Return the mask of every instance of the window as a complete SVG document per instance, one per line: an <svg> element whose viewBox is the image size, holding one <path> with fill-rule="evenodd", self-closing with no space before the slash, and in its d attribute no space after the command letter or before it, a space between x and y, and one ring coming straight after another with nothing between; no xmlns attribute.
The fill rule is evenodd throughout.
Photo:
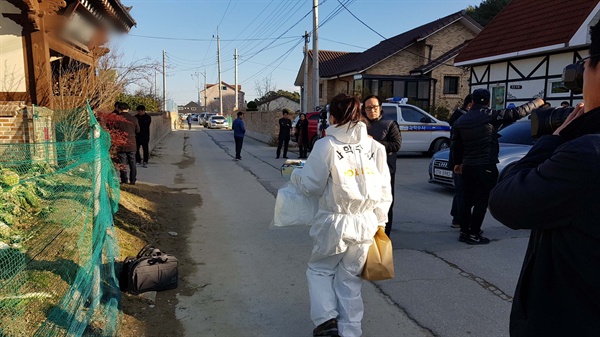
<svg viewBox="0 0 600 337"><path fill-rule="evenodd" d="M227 90L227 86L222 86L222 90Z"/></svg>
<svg viewBox="0 0 600 337"><path fill-rule="evenodd" d="M453 76L444 76L444 82L443 93L446 94L458 94L459 77Z"/></svg>
<svg viewBox="0 0 600 337"><path fill-rule="evenodd" d="M411 122L415 122L420 123L427 122L428 118L420 112L413 108L404 106L401 109L402 116L404 121Z"/></svg>

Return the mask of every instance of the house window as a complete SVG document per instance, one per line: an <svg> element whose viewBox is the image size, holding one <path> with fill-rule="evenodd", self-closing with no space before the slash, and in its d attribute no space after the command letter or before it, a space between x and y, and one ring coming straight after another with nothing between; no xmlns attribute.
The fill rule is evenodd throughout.
<svg viewBox="0 0 600 337"><path fill-rule="evenodd" d="M459 77L453 76L444 76L444 82L443 93L446 94L458 94L458 91Z"/></svg>
<svg viewBox="0 0 600 337"><path fill-rule="evenodd" d="M321 82L319 85L319 98L323 98L323 85Z"/></svg>
<svg viewBox="0 0 600 337"><path fill-rule="evenodd" d="M227 86L222 86L222 90L227 90Z"/></svg>

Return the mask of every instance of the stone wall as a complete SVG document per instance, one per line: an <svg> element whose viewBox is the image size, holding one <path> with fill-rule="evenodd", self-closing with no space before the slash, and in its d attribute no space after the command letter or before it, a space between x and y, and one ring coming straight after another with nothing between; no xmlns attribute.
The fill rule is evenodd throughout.
<svg viewBox="0 0 600 337"><path fill-rule="evenodd" d="M278 120L283 117L281 111L250 112L246 111L244 114L244 123L246 130L246 135L250 137L272 145L276 145L279 131ZM288 117L293 121L296 116L297 115L293 114ZM296 143L290 141L290 146L294 146Z"/></svg>
<svg viewBox="0 0 600 337"><path fill-rule="evenodd" d="M156 146L171 130L175 130L177 127L177 112L148 112L152 119L150 127L150 137L149 148L150 154Z"/></svg>

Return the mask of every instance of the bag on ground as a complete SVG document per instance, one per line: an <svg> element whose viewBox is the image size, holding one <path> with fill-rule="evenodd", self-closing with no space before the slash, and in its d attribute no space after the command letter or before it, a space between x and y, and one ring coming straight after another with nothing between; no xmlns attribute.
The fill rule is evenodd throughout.
<svg viewBox="0 0 600 337"><path fill-rule="evenodd" d="M311 225L312 221L318 210L318 198L313 196L306 196L290 182L286 182L278 191L275 204L274 215L271 227L281 227L296 226Z"/></svg>
<svg viewBox="0 0 600 337"><path fill-rule="evenodd" d="M394 277L394 273L393 252L392 243L382 227L379 227L374 237L373 242L368 250L366 262L362 274L363 279L374 281L389 279Z"/></svg>
<svg viewBox="0 0 600 337"><path fill-rule="evenodd" d="M127 257L124 261L119 280L121 290L137 294L149 291L158 291L178 288L178 261L175 256L165 253L150 245L146 245L135 257Z"/></svg>

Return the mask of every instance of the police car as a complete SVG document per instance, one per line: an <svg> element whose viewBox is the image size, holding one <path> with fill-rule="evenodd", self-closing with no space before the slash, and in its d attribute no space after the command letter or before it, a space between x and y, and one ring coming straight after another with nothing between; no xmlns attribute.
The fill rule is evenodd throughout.
<svg viewBox="0 0 600 337"><path fill-rule="evenodd" d="M403 99L391 98L382 103L383 114L385 118L389 118L397 121L401 131L402 141L400 152L421 152L427 154L432 154L443 149L449 148L450 142L450 125L446 122L437 119L428 113L418 107L406 103L407 99Z"/></svg>

